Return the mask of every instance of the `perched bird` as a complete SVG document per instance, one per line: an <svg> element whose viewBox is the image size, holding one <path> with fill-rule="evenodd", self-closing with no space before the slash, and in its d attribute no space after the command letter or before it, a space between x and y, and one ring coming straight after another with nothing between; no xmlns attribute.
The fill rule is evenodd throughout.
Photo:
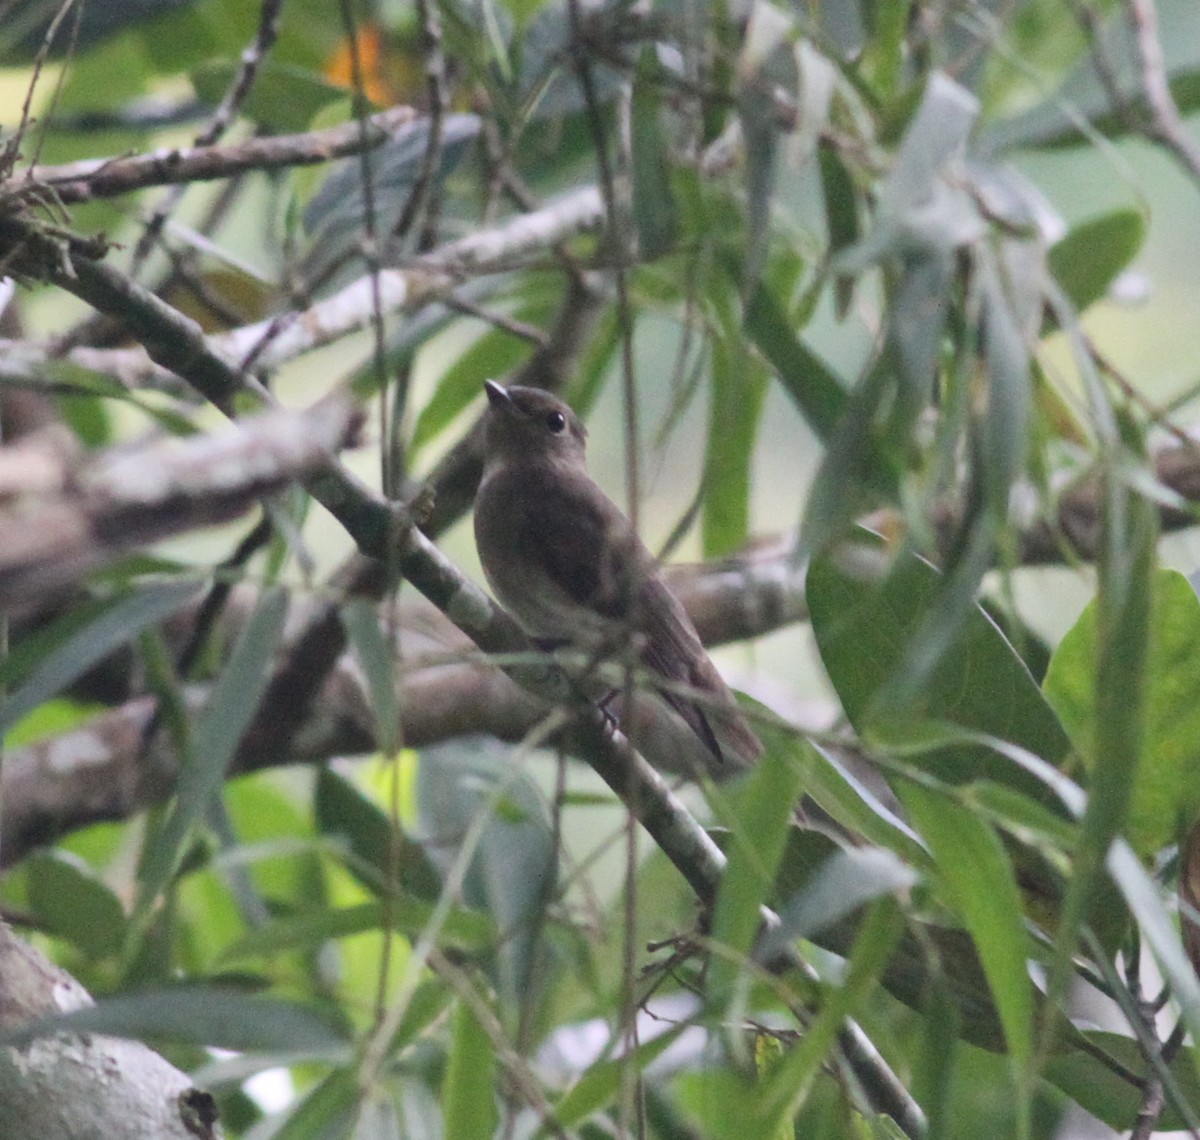
<svg viewBox="0 0 1200 1140"><path fill-rule="evenodd" d="M709 658L687 613L659 576L655 561L625 516L588 475L585 456L586 429L568 405L543 390L485 382L489 407L485 418L484 469L474 508L475 537L484 573L497 598L538 645L551 648L571 643L619 656L622 647L632 645L640 662L666 686L653 686L660 700L637 693L633 710L621 707L621 689L609 682L604 707L612 711L615 696L621 728L661 766L696 774L700 769L717 778L737 774L761 755L762 747ZM685 724L666 714L676 728L673 745L663 749L664 702Z"/></svg>

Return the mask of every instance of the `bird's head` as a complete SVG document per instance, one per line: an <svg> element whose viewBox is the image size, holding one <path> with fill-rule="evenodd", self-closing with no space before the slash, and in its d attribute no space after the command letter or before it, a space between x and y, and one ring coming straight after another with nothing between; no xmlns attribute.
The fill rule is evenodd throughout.
<svg viewBox="0 0 1200 1140"><path fill-rule="evenodd" d="M485 420L485 462L488 467L514 462L523 463L540 459L581 467L585 464L586 429L569 406L546 391L522 386L504 387L489 379L484 385L489 404Z"/></svg>

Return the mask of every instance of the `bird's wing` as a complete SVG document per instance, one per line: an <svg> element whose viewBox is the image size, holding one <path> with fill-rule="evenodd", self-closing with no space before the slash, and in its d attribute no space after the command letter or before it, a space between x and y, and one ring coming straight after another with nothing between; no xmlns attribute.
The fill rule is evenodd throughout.
<svg viewBox="0 0 1200 1140"><path fill-rule="evenodd" d="M749 729L724 682L710 660L684 608L657 575L653 559L623 514L591 480L564 480L532 468L521 475L526 480L519 519L513 521L528 564L577 605L611 622L626 622L642 639L641 658L648 668L668 682L692 688L712 698L712 708L705 708L681 695L664 691L663 698L675 709L719 762L725 758L717 733L740 755L753 759L761 752L761 744Z"/></svg>
<svg viewBox="0 0 1200 1140"><path fill-rule="evenodd" d="M717 708L708 709L678 693L664 692L663 696L688 724L718 761L724 761L724 754L713 727L714 715L721 723L741 721L740 714L723 716L719 706L733 706L732 695L709 658L683 606L657 576L646 578L640 588L638 627L645 637L642 657L647 666L668 680L710 696Z"/></svg>
<svg viewBox="0 0 1200 1140"><path fill-rule="evenodd" d="M517 534L526 559L573 602L613 622L629 619L636 598L637 580L650 557L617 507L589 480L563 480L532 473L537 488L526 488Z"/></svg>

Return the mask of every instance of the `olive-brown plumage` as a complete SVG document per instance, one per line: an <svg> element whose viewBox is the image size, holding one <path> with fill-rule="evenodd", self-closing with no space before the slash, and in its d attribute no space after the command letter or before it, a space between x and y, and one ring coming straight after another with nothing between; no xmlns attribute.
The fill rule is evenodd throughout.
<svg viewBox="0 0 1200 1140"><path fill-rule="evenodd" d="M663 688L660 694L705 746L699 760L713 775L730 775L752 762L763 750L705 650L684 608L661 580L654 560L623 514L586 473L585 429L568 405L542 390L514 386L506 389L490 381L485 386L489 402L485 426L484 472L473 511L476 540L485 576L498 599L533 639L552 644L573 642L619 648L619 638L631 637L647 669L677 688L694 690L695 698Z"/></svg>

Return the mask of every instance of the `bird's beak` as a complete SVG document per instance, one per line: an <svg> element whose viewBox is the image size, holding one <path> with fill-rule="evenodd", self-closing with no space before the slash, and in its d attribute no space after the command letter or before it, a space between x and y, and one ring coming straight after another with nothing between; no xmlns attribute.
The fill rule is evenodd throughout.
<svg viewBox="0 0 1200 1140"><path fill-rule="evenodd" d="M492 407L499 409L507 409L511 407L512 401L506 389L491 379L484 381L484 386L487 397Z"/></svg>

